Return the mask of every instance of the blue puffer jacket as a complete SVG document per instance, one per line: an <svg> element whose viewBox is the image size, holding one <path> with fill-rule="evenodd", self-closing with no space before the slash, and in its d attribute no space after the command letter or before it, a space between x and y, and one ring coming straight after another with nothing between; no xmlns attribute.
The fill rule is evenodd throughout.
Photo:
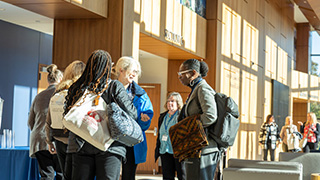
<svg viewBox="0 0 320 180"><path fill-rule="evenodd" d="M152 117L153 117L153 107L151 102L147 94L144 89L141 88L138 84L133 81L132 86L133 91L135 95L134 100L133 98L133 103L137 110L138 116L137 121L143 131L144 141L138 144L133 147L135 160L135 164L143 163L146 162L147 150L147 144L145 132L150 126ZM151 118L149 120L145 122L141 120L141 113L146 114Z"/></svg>

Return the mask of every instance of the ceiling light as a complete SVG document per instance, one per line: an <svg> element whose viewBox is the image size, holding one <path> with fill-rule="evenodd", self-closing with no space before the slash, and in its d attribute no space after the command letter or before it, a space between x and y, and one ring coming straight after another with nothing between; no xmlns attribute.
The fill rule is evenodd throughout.
<svg viewBox="0 0 320 180"><path fill-rule="evenodd" d="M42 21L38 20L35 20L36 23L40 23Z"/></svg>
<svg viewBox="0 0 320 180"><path fill-rule="evenodd" d="M0 8L0 11L5 11L7 9L4 8Z"/></svg>
<svg viewBox="0 0 320 180"><path fill-rule="evenodd" d="M303 1L303 3L307 4L307 1Z"/></svg>

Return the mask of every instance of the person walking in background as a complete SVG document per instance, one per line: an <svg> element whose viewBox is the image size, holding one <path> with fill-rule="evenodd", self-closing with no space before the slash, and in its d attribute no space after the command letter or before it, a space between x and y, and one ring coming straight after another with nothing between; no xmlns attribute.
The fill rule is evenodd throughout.
<svg viewBox="0 0 320 180"><path fill-rule="evenodd" d="M263 153L263 158L266 162L267 161L268 151L270 152L270 157L271 161L274 161L274 151L281 141L278 125L274 122L274 116L270 114L271 115L268 115L265 122L261 125L259 137L259 144L262 145Z"/></svg>
<svg viewBox="0 0 320 180"><path fill-rule="evenodd" d="M215 97L216 92L212 88L212 87L202 78L206 76L209 69L207 64L203 61L199 61L195 59L188 59L181 64L179 68L178 77L182 84L191 88L191 93L190 93L185 105L184 105L178 118L178 122L179 121L189 116L200 114L200 120L204 128L209 126L216 122L217 118L217 111ZM201 149L201 158L189 158L184 160L185 171L186 175L186 180L213 180L217 164L220 158L220 154L218 146L211 136L207 136L208 141L209 145Z"/></svg>
<svg viewBox="0 0 320 180"><path fill-rule="evenodd" d="M297 129L297 126L292 124L293 122L291 116L287 116L285 120L285 126L283 126L280 132L280 137L282 140L282 148L283 152L296 152L300 150L299 145L299 141L300 137L299 134L300 134Z"/></svg>
<svg viewBox="0 0 320 180"><path fill-rule="evenodd" d="M85 70L81 76L68 90L68 95L66 96L65 109L64 115L65 113L66 115L71 108L84 93L87 90L98 94L102 93L101 98L108 104L116 101L119 106L130 116L135 119L137 118L137 111L122 84L116 80L112 83L112 88L109 86L112 62L111 58L108 52L101 50L97 50L92 53L87 62ZM73 133L69 132L69 142L67 150L68 153L72 153L72 180L92 180L96 178L98 180L116 180L120 178L121 161L125 158L126 152L125 145L115 140L106 151L102 151Z"/></svg>
<svg viewBox="0 0 320 180"><path fill-rule="evenodd" d="M60 166L63 173L64 179L67 180L71 179L72 175L72 155L67 153L68 135L69 133L64 131L63 128L62 122L64 107L65 96L67 95L68 89L81 75L85 67L85 63L77 60L68 65L64 72L64 75L61 81L56 87L54 95L50 101L45 130L46 130L46 141L48 145L50 154L57 154Z"/></svg>
<svg viewBox="0 0 320 180"><path fill-rule="evenodd" d="M158 133L156 146L155 151L155 162L160 155L161 160L161 164L163 177L164 180L175 180L175 172L177 172L177 176L179 180L183 180L183 173L182 169L181 164L178 159L174 158L173 153L171 142L169 135L169 131L170 127L174 125L178 122L177 119L179 115L181 109L183 105L182 96L177 92L171 92L168 96L165 106L164 106L167 111L163 113L161 113L158 122L158 129L159 129Z"/></svg>
<svg viewBox="0 0 320 180"><path fill-rule="evenodd" d="M307 143L305 147L303 148L303 152L310 152L310 150L315 150L317 149L318 137L320 129L319 123L318 125L317 120L315 113L311 112L310 111L307 115L307 122L303 123L301 121L297 121L300 126L300 131L303 135L303 138L307 138Z"/></svg>
<svg viewBox="0 0 320 180"><path fill-rule="evenodd" d="M122 164L122 180L135 180L136 169L138 164L146 162L147 150L147 142L145 132L150 126L153 115L153 107L151 102L147 94L144 89L139 86L134 80L137 76L138 78L141 74L141 67L139 61L136 60L130 57L121 57L117 62L115 67L115 71L117 78L124 86L129 96L137 110L138 116L136 120L140 126L143 132L144 141L132 147L126 147L127 151L126 156L126 160Z"/></svg>
<svg viewBox="0 0 320 180"><path fill-rule="evenodd" d="M56 179L59 180L63 177L61 169L59 165L58 159L56 154L52 155L48 150L48 147L46 143L46 135L45 128L46 120L50 99L53 94L55 90L55 86L62 80L63 74L60 70L58 70L56 65L53 64L47 67L48 74L47 78L49 85L47 89L39 93L34 99L32 105L30 109L28 121L28 125L31 131L30 136L30 157L36 157L38 162L41 179L54 179L56 171Z"/></svg>

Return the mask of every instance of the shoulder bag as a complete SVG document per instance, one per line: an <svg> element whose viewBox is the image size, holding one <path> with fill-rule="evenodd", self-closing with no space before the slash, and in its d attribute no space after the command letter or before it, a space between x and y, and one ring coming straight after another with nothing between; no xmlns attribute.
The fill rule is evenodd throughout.
<svg viewBox="0 0 320 180"><path fill-rule="evenodd" d="M200 157L201 153L201 149L206 146L208 146L208 142L207 137L204 131L202 124L200 120L200 114L196 114L196 115L189 116L185 118L173 126L171 126L169 130L169 134L172 145L174 156L175 158L179 158L179 161L182 161L187 158L191 158Z"/></svg>
<svg viewBox="0 0 320 180"><path fill-rule="evenodd" d="M124 144L127 146L133 146L143 141L144 139L143 135L142 130L139 124L121 108L114 97L113 92L114 82L112 82L111 87L111 91L112 97L114 100L114 102L110 103L107 108L108 110L108 114L109 126L111 133L111 137L115 140Z"/></svg>
<svg viewBox="0 0 320 180"><path fill-rule="evenodd" d="M105 152L114 141L111 137L108 127L107 120L107 105L103 99L90 91L86 90L84 93L63 118L63 125L69 130L97 148Z"/></svg>

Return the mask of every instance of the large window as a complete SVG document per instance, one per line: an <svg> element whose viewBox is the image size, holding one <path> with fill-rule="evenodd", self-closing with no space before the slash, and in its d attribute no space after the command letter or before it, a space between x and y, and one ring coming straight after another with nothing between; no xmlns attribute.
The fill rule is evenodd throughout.
<svg viewBox="0 0 320 180"><path fill-rule="evenodd" d="M312 60L311 67L311 74L314 75L320 76L320 44L320 38L319 34L315 31L314 30L311 34L312 41L311 52L311 62Z"/></svg>

